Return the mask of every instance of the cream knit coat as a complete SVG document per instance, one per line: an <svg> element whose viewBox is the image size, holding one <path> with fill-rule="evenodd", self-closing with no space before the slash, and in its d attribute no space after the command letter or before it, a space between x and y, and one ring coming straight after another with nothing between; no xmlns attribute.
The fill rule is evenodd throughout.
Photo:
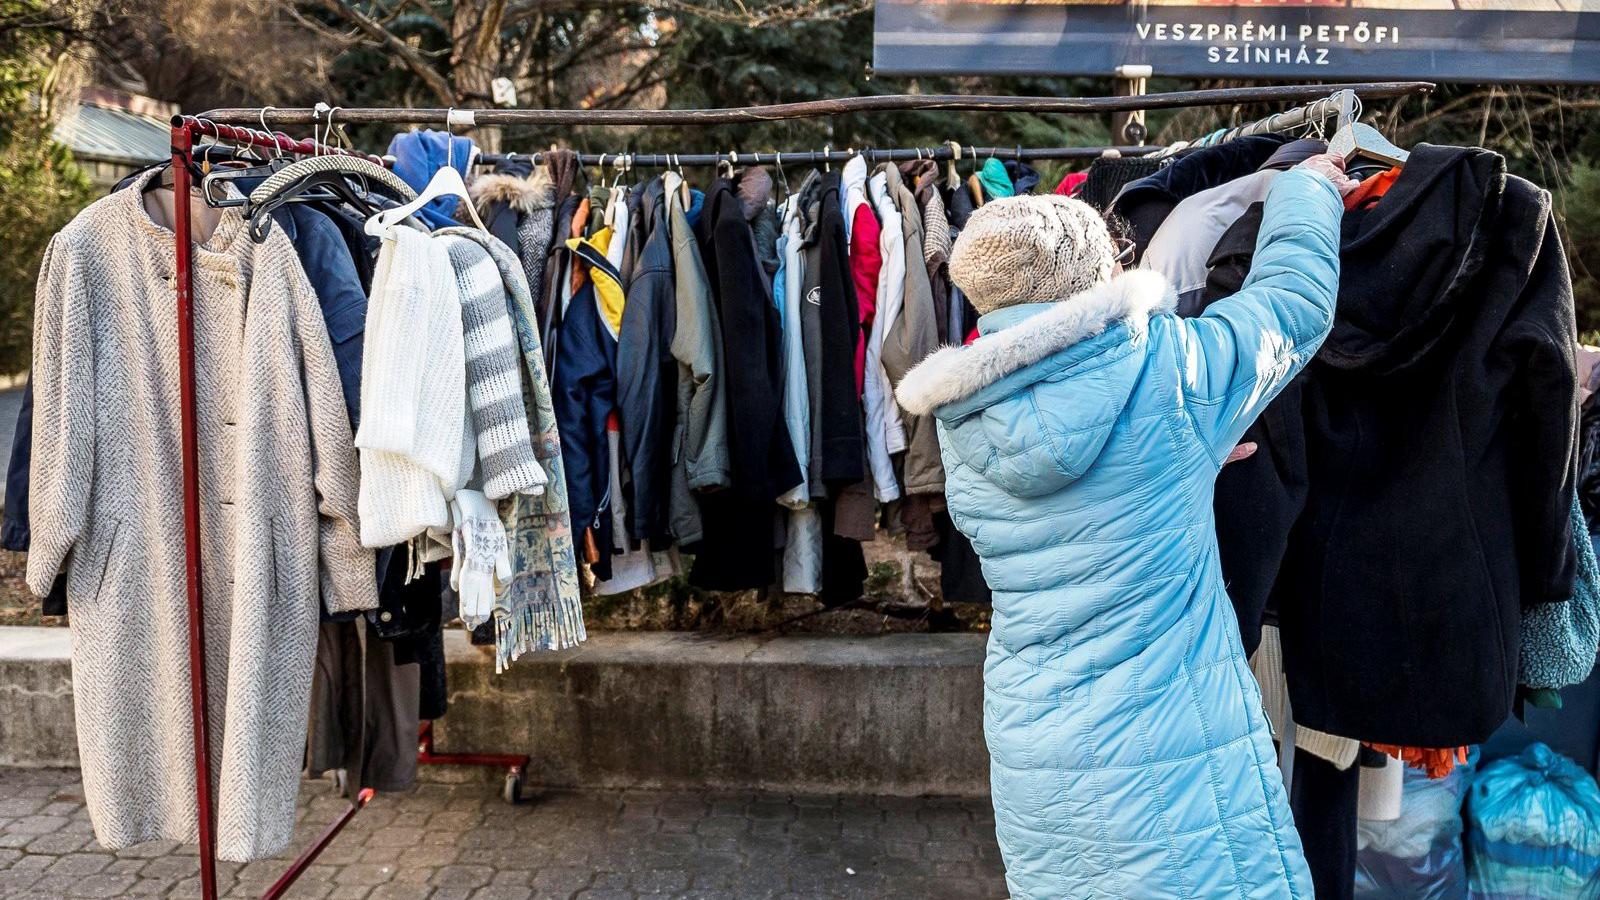
<svg viewBox="0 0 1600 900"><path fill-rule="evenodd" d="M173 234L146 215L141 189L147 177L91 205L52 240L41 270L36 301L29 587L42 597L65 566L71 617L74 698L84 790L96 837L109 850L159 838L193 843L197 839L186 592ZM291 838L304 744L320 598L333 612L376 607L373 558L358 544L357 463L332 348L312 289L283 231L274 228L262 245L248 239L239 213L228 209L209 242L194 249L194 311L203 593L213 787L220 858L241 861L272 856Z"/></svg>

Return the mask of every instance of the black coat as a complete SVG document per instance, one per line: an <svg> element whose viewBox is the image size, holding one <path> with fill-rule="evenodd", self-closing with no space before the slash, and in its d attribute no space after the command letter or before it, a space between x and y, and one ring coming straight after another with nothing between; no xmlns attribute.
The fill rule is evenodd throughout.
<svg viewBox="0 0 1600 900"><path fill-rule="evenodd" d="M1271 405L1253 436L1265 445L1254 459L1228 467L1218 481L1216 504L1223 567L1232 591L1269 585L1282 630L1291 702L1298 724L1360 740L1426 747L1450 747L1481 742L1507 718L1516 692L1522 608L1570 598L1575 564L1569 535L1576 443L1575 323L1570 278L1546 192L1505 172L1504 159L1488 151L1419 145L1380 204L1344 217L1339 305L1332 334L1307 370ZM1244 222L1218 244L1215 290L1226 293L1226 265L1237 271L1255 237Z"/></svg>
<svg viewBox="0 0 1600 900"><path fill-rule="evenodd" d="M691 575L691 583L706 589L731 590L768 587L776 579L776 549L779 545L776 498L800 483L801 475L783 416L780 325L756 250L751 227L732 182L721 178L710 189L695 229L722 327L729 422L729 451L732 474L731 488L701 497L705 528Z"/></svg>
<svg viewBox="0 0 1600 900"><path fill-rule="evenodd" d="M864 431L860 396L855 389L854 357L860 317L851 274L840 195L839 173L827 173L822 179L819 216L820 278L818 302L821 308L821 478L832 489L857 483L865 477Z"/></svg>

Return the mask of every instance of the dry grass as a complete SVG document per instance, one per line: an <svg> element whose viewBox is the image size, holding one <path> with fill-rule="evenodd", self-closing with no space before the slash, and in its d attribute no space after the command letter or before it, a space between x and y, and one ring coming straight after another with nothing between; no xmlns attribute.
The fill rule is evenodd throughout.
<svg viewBox="0 0 1600 900"><path fill-rule="evenodd" d="M43 617L40 612L40 601L31 594L24 581L26 556L18 552L0 551L0 625L65 625L64 617Z"/></svg>

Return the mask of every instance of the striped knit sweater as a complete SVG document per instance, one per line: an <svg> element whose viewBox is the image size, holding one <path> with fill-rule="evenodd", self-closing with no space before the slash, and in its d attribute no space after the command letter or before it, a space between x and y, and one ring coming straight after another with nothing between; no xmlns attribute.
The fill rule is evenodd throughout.
<svg viewBox="0 0 1600 900"><path fill-rule="evenodd" d="M523 399L519 351L508 313L507 300L499 269L489 254L480 244L462 237L446 235L437 237L447 248L460 297L465 347L468 415L481 469L483 492L491 499L499 499L515 493L542 494L547 478L535 456Z"/></svg>

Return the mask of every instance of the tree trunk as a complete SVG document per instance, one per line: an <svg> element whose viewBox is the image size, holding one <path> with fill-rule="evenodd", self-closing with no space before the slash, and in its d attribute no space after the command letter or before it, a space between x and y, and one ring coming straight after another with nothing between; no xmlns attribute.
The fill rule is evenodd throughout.
<svg viewBox="0 0 1600 900"><path fill-rule="evenodd" d="M454 4L451 25L453 51L451 57L451 81L458 104L465 107L487 108L493 106L492 83L497 74L500 61L500 33L506 8L506 0L459 0ZM499 152L501 135L500 127L485 126L472 133L475 141L483 152Z"/></svg>

